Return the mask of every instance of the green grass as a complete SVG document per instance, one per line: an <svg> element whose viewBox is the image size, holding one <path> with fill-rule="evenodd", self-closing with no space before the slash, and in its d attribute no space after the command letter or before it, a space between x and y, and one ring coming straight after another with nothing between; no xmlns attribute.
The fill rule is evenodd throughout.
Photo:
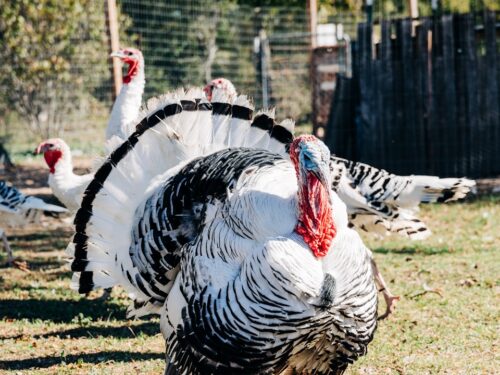
<svg viewBox="0 0 500 375"><path fill-rule="evenodd" d="M433 230L435 234L426 241L414 242L392 238L383 241L366 238L391 289L402 298L395 313L387 320L380 322L374 341L370 344L368 355L351 367L349 374L494 374L499 368L498 343L500 242L500 197L484 197L468 203L424 206L420 214ZM21 374L81 374L162 373L164 366L164 343L159 331L159 319L130 321L125 318L127 299L124 293L116 289L111 300L105 303L81 297L68 288L70 274L64 262L63 250L70 236L70 227L52 219L47 227L35 227L13 232L10 238L16 255L30 263L31 273L15 269L0 268L0 372ZM435 293L423 293L424 285L439 291L442 296Z"/></svg>

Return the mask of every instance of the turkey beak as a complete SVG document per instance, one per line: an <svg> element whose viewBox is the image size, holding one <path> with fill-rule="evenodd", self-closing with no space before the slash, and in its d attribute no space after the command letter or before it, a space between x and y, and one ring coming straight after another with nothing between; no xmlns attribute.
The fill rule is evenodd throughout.
<svg viewBox="0 0 500 375"><path fill-rule="evenodd" d="M36 149L35 149L34 153L35 155L43 153L45 153L47 146L45 143L40 143Z"/></svg>
<svg viewBox="0 0 500 375"><path fill-rule="evenodd" d="M124 53L120 50L118 51L112 52L110 55L111 58L115 57L118 58L123 59L125 57Z"/></svg>

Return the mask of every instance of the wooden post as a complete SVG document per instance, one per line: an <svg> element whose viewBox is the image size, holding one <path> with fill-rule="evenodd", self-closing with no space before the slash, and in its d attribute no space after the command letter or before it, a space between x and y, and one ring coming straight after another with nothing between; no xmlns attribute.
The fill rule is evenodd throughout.
<svg viewBox="0 0 500 375"><path fill-rule="evenodd" d="M415 19L419 17L418 5L418 1L416 0L408 0L408 2L410 17L411 19Z"/></svg>
<svg viewBox="0 0 500 375"><path fill-rule="evenodd" d="M307 8L309 24L309 29L311 36L311 49L314 49L316 46L317 34L316 36L317 16L317 0L307 0L307 5L306 3Z"/></svg>
<svg viewBox="0 0 500 375"><path fill-rule="evenodd" d="M109 44L109 52L117 51L119 48L119 33L117 15L117 9L115 0L107 0L106 13L106 20ZM119 93L121 88L122 82L122 67L120 61L115 58L111 58L112 65L111 66L113 78L114 86L113 95L113 101Z"/></svg>
<svg viewBox="0 0 500 375"><path fill-rule="evenodd" d="M314 108L315 94L314 86L317 84L316 79L316 67L314 66L314 62L313 55L317 45L317 0L306 0L306 9L308 16L310 38L309 61L309 76L311 84L311 108ZM314 120L313 121L313 134L317 135L317 125ZM315 114L313 114L313 119L315 119Z"/></svg>

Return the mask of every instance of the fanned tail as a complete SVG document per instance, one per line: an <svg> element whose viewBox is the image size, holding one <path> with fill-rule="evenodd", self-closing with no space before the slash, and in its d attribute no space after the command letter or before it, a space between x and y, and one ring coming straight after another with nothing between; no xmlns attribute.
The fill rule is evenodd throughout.
<svg viewBox="0 0 500 375"><path fill-rule="evenodd" d="M162 281L150 279L138 269L138 264L134 263L134 254L130 254L133 227L137 224L136 212L157 187L189 161L196 157L203 156L226 147L249 146L263 148L286 155L288 144L292 140L293 122L287 120L278 125L270 115L261 113L253 118L253 107L246 96L237 96L231 104L226 97L215 97L219 102L209 103L200 94L200 90L192 89L185 92L180 90L149 101L141 113L143 117L136 127L136 131L125 141L116 147L99 168L85 191L80 208L75 216L75 233L67 251L71 258L71 267L73 272L72 287L82 293L98 288L107 288L120 284L127 290L134 302L130 312L137 315L155 312L163 303L175 279L174 270L165 268L166 260L161 258L141 259L142 266L146 264L151 267L156 275L161 275ZM259 127L258 138L251 138L252 127L264 121L267 125L265 132ZM161 240L155 245L162 249Z"/></svg>

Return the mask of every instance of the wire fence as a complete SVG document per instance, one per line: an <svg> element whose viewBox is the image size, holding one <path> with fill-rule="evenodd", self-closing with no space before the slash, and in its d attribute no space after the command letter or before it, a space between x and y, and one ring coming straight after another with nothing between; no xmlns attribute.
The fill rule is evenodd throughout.
<svg viewBox="0 0 500 375"><path fill-rule="evenodd" d="M142 2L130 0L121 1L123 12L133 19L133 24L127 30L128 35L132 35L143 52L146 60L146 96L152 96L179 86L199 86L214 78L221 76L230 79L235 85L238 91L252 96L257 106L268 105L276 105L281 116L307 117L311 110L308 85L309 37L304 37L308 29L306 11L302 8L278 7L252 7L233 4L221 5L217 2L189 1L175 1L145 8ZM283 93L293 91L300 93L301 101L308 104L300 106L300 112L290 110L294 106ZM269 48L268 65L263 65L265 59L262 55L265 48Z"/></svg>
<svg viewBox="0 0 500 375"><path fill-rule="evenodd" d="M302 8L284 7L255 7L239 5L231 2L217 2L202 0L155 2L132 0L118 1L121 46L133 46L142 50L145 60L146 86L143 100L180 87L201 86L213 78L221 76L230 79L239 91L253 97L257 108L263 105L276 106L279 117L293 117L301 123L311 122L311 104L309 82L310 40L306 10ZM0 135L6 138L13 135L14 129L27 125L31 131L27 139L61 136L74 143L85 143L87 138L98 141L103 131L90 131L105 128L112 102L112 84L104 2L96 0L79 0L84 7L76 9L53 8L54 14L44 15L57 18L50 29L43 14L35 13L26 21L34 31L28 44L40 46L35 50L11 50L8 58L13 70L25 65L28 71L15 82L8 79L12 72L0 70L0 82L9 88L7 98L0 98ZM261 46L265 44L270 52L268 65L264 66ZM63 28L70 21L78 26L57 35L57 30ZM19 60L19 56L31 53L33 57ZM56 13L69 13L66 20ZM263 75L268 78L267 85L263 86ZM95 134L87 137L83 131ZM30 9L20 9L21 13Z"/></svg>
<svg viewBox="0 0 500 375"><path fill-rule="evenodd" d="M291 117L300 125L314 126L317 135L323 136L329 121L330 110L339 75L352 76L351 42L357 37L358 24L366 18L361 14L339 14L322 18L329 24L320 26L316 35L309 34L307 11L299 7L252 7L225 1L193 0L160 2L145 0L118 0L121 46L133 46L142 50L145 60L146 82L144 100L179 87L201 86L213 78L222 76L232 80L238 91L253 97L256 107L267 106L277 107L277 118ZM30 5L14 3L22 17L0 20L0 36L7 48L0 50L0 83L7 93L0 97L0 135L10 152L18 142L17 131L28 128L22 147L50 136L62 136L74 147L84 152L100 150L112 102L113 92L104 2L97 0L79 0L71 5L57 4L41 9L31 9ZM374 15L373 39L375 47L381 36L381 11ZM393 95L398 98L405 94L396 90ZM311 51L312 41L319 47ZM380 75L377 80L386 79Z"/></svg>

